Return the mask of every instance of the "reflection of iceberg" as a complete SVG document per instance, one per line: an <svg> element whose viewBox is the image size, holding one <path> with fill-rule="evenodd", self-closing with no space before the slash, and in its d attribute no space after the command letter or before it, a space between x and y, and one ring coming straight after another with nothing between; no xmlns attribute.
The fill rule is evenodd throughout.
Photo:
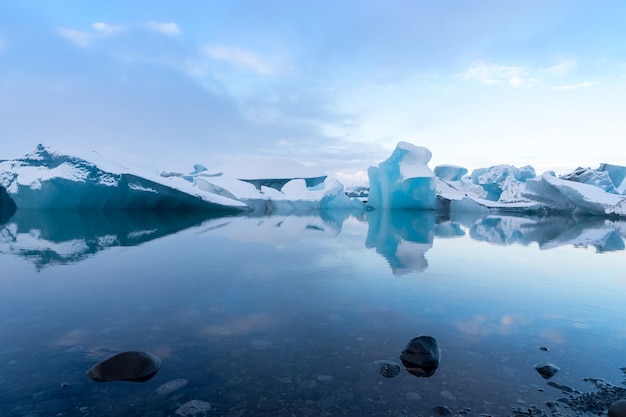
<svg viewBox="0 0 626 417"><path fill-rule="evenodd" d="M624 237L626 229L626 222L608 220L603 218L591 217L554 216L538 217L521 217L501 215L491 215L481 218L469 224L469 232L472 239L484 241L494 244L501 245L521 244L526 245L536 242L542 250L567 245L582 247L594 246L599 252L621 250L625 249Z"/></svg>
<svg viewBox="0 0 626 417"><path fill-rule="evenodd" d="M304 239L308 240L318 238L326 239L335 237L340 234L342 225L350 213L339 211L343 216L334 218L327 215L323 217L317 214L305 215L242 216L218 218L206 222L202 225L202 229L207 234L223 236L236 241L265 243L279 246L293 243Z"/></svg>
<svg viewBox="0 0 626 417"><path fill-rule="evenodd" d="M399 275L423 271L429 266L424 254L432 247L434 237L435 219L435 212L427 211L393 210L376 210L368 213L368 223L369 227L366 242L366 248L376 248L376 252L384 256L389 263L394 274Z"/></svg>
<svg viewBox="0 0 626 417"><path fill-rule="evenodd" d="M0 227L0 253L11 253L30 260L39 268L49 265L74 263L109 247L122 246L135 246L157 238L172 234L199 224L212 217L205 214L194 214L175 211L162 212L150 211L39 211L18 209L10 221Z"/></svg>
<svg viewBox="0 0 626 417"><path fill-rule="evenodd" d="M375 210L367 213L369 228L365 244L367 248L373 248L387 260L394 274L398 275L423 271L429 266L424 254L433 246L434 238L454 238L466 235L466 231L472 239L496 245L530 244L536 242L541 250L567 245L578 247L595 247L598 252L625 250L626 221L611 220L599 217L549 216L518 216L498 214L474 215L464 212L452 214L449 218L436 217L434 211L388 210Z"/></svg>

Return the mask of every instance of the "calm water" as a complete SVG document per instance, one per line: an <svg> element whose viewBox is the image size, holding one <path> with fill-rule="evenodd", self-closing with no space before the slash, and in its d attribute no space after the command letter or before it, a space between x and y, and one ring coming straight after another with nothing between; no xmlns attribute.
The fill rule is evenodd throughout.
<svg viewBox="0 0 626 417"><path fill-rule="evenodd" d="M438 405L469 415L508 416L514 407L547 409L545 403L567 396L547 383L554 382L585 393L595 389L584 377L603 378L620 387L623 375L619 368L626 365L626 255L624 249L626 223L594 219L509 217L505 216L436 218L432 213L372 212L356 217L344 212L297 216L203 218L180 214L58 213L18 212L0 227L0 416L174 416L178 406L192 399L211 402L210 416L433 416ZM162 358L161 370L149 382L93 382L84 373L94 364L120 351L143 350ZM418 378L403 370L393 379L377 374L375 360L391 360L400 363L399 355L412 338L422 335L434 336L441 350L441 363L432 378ZM551 380L544 380L533 367L538 362L551 362L562 369ZM165 396L154 391L162 384L179 377L189 381L185 387ZM575 413L567 407L560 409L564 416Z"/></svg>

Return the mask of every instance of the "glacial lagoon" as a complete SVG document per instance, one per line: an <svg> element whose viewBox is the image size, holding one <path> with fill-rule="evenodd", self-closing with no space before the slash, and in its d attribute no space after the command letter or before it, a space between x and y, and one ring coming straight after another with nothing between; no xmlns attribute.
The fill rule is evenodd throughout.
<svg viewBox="0 0 626 417"><path fill-rule="evenodd" d="M39 212L19 210L0 227L0 416L176 416L193 409L182 405L210 403L211 409L198 412L197 416L434 416L446 413L473 416L546 415L592 415L594 404L625 394L621 367L626 367L626 283L625 222L593 217L439 216L432 212L400 211L371 211L357 216L341 211L307 215L211 217L181 213L125 212ZM147 382L94 382L85 374L95 363L122 351L145 351L161 359L160 371ZM407 371L400 357L409 342L420 335L435 339L441 358L433 374L424 378ZM546 380L534 367L546 362L560 369Z"/></svg>

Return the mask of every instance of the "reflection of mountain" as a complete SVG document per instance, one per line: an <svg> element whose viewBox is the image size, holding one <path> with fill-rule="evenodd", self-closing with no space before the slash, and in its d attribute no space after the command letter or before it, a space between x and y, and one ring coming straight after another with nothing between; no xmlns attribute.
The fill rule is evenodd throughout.
<svg viewBox="0 0 626 417"><path fill-rule="evenodd" d="M151 211L39 211L18 209L8 222L0 227L0 252L14 254L29 259L39 268L49 265L71 263L79 261L108 247L121 246L133 246L189 228L215 216L201 213L170 211L161 212Z"/></svg>
<svg viewBox="0 0 626 417"><path fill-rule="evenodd" d="M369 228L365 244L367 248L376 248L376 252L384 256L389 263L394 274L400 275L412 272L419 272L424 270L429 266L424 254L431 248L434 239L435 221L435 212L431 211L397 210L375 210L367 213Z"/></svg>

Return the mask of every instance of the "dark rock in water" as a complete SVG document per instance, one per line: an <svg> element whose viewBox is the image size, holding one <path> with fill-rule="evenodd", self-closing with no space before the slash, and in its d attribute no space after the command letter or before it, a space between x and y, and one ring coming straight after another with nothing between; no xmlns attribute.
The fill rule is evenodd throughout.
<svg viewBox="0 0 626 417"><path fill-rule="evenodd" d="M400 365L392 361L388 360L376 360L374 364L378 373L384 377L389 378L395 377L399 374L401 370Z"/></svg>
<svg viewBox="0 0 626 417"><path fill-rule="evenodd" d="M615 402L609 407L608 412L608 417L626 417L626 399L622 399Z"/></svg>
<svg viewBox="0 0 626 417"><path fill-rule="evenodd" d="M546 384L565 393L576 393L579 392L570 387L566 385L558 384L552 381L551 381Z"/></svg>
<svg viewBox="0 0 626 417"><path fill-rule="evenodd" d="M144 382L151 379L158 371L161 365L161 360L157 357L149 353L143 352L130 351L120 353L98 363L87 371L87 375L97 382L120 381Z"/></svg>
<svg viewBox="0 0 626 417"><path fill-rule="evenodd" d="M14 202L8 194L6 190L3 186L0 186L0 225L6 223L12 216L16 210L16 206Z"/></svg>
<svg viewBox="0 0 626 417"><path fill-rule="evenodd" d="M544 346L540 346L539 349L543 351L547 351L549 350L548 348Z"/></svg>
<svg viewBox="0 0 626 417"><path fill-rule="evenodd" d="M560 368L555 365L551 363L540 363L535 365L535 368L541 376L545 379L549 379L555 375L560 369Z"/></svg>
<svg viewBox="0 0 626 417"><path fill-rule="evenodd" d="M410 341L402 352L400 358L407 371L413 375L419 377L431 377L436 371L440 362L441 352L434 337L426 336L419 336Z"/></svg>
<svg viewBox="0 0 626 417"><path fill-rule="evenodd" d="M438 415L449 415L453 413L452 411L449 407L440 405L436 405L438 406L434 406L433 409Z"/></svg>

